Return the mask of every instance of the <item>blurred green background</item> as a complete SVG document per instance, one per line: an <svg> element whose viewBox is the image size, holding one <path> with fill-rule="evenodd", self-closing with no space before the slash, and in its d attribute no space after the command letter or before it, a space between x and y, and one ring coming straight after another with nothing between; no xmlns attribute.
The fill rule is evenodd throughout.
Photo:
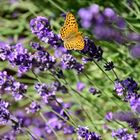
<svg viewBox="0 0 140 140"><path fill-rule="evenodd" d="M113 0L65 0L29 0L0 0L0 41L3 41L7 43L14 44L20 41L26 47L30 50L29 43L32 41L39 41L36 36L32 34L29 25L30 20L38 16L43 16L49 18L50 20L53 31L58 34L61 27L62 27L64 20L61 15L61 14L65 12L70 11L78 18L77 13L80 8L84 8L89 6L94 3L99 4L100 8L103 9L106 7L110 7L114 9L118 14L126 19L128 26L128 30L140 33L140 5L139 0L123 0L119 1ZM104 122L103 118L107 111L126 110L130 110L129 105L117 99L112 95L114 86L104 75L95 64L89 63L86 67L86 73L89 75L91 82L83 75L78 76L72 71L64 73L67 75L69 83L74 87L76 87L75 85L78 81L82 81L87 85L85 91L84 89L85 94L88 93L88 88L93 85L98 87L102 92L102 96L99 98L88 95L91 104L83 100L80 101L80 104L84 105L85 110L86 109L90 116L94 116L92 121L99 126L99 132L106 140L110 134L103 131L106 131L102 129L102 125ZM113 61L116 67L115 70L119 78L123 79L129 76L133 77L137 82L140 82L140 76L139 72L140 66L139 59L134 59L129 53L129 43L125 45L121 45L116 43L111 43L104 41L98 41L95 39L96 44L101 46L104 51L104 58L110 61ZM26 76L26 81L24 78L18 80L27 83L34 83L34 76L29 73ZM8 64L0 61L0 69L3 70L7 68ZM88 31L80 28L86 36L91 36ZM47 82L51 79L46 80L47 78L42 73L41 77L43 81ZM85 127L87 124L91 129L92 125L88 119L85 123ZM115 80L113 73L107 72L111 79ZM71 97L71 99L66 96L63 100L68 101L73 100ZM133 8L127 5L133 3ZM74 99L75 102L79 102L76 97ZM33 95L32 87L31 85L30 90ZM120 105L116 106L116 101ZM104 116L99 116L99 112ZM103 66L102 62L98 63ZM44 45L46 48L47 46L45 43ZM76 109L80 107L77 105ZM13 68L9 68L12 69L15 71Z"/></svg>

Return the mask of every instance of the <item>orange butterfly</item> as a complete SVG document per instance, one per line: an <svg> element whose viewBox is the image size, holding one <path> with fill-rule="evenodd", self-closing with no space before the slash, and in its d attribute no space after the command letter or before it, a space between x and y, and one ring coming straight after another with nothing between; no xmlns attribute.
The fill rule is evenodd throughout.
<svg viewBox="0 0 140 140"><path fill-rule="evenodd" d="M60 34L62 39L64 42L64 47L68 50L72 50L72 49L76 50L80 50L84 49L84 44L85 46L84 39L82 36L82 32L81 34L78 30L78 25L74 16L72 13L68 12L66 16L66 19L64 25L60 30Z"/></svg>

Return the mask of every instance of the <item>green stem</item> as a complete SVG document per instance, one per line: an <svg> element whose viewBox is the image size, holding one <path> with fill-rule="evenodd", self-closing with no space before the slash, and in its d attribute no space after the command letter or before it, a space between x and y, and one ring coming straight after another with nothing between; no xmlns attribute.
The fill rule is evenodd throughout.
<svg viewBox="0 0 140 140"><path fill-rule="evenodd" d="M58 140L60 140L59 137L53 128L48 124L47 123L48 126L52 131ZM47 120L44 116L42 112L39 113L42 118L45 122L46 124L47 122Z"/></svg>
<svg viewBox="0 0 140 140"><path fill-rule="evenodd" d="M48 0L51 4L61 11L61 12L65 13L67 12L63 9L57 4L52 0Z"/></svg>
<svg viewBox="0 0 140 140"><path fill-rule="evenodd" d="M42 83L38 75L32 70L32 72L37 80L38 80L39 83Z"/></svg>
<svg viewBox="0 0 140 140"><path fill-rule="evenodd" d="M74 126L77 127L76 123L74 121L71 116L71 114L70 116L67 110L68 109L63 108L63 107L57 100L56 98L55 100L64 111L66 114L70 119Z"/></svg>
<svg viewBox="0 0 140 140"><path fill-rule="evenodd" d="M107 75L104 71L98 64L94 59L93 61L98 67L107 77L110 81L114 84L113 80Z"/></svg>

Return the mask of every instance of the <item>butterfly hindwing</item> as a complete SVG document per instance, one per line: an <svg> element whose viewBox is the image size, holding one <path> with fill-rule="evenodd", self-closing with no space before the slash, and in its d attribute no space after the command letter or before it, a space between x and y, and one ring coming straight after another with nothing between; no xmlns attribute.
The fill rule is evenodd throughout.
<svg viewBox="0 0 140 140"><path fill-rule="evenodd" d="M68 40L64 42L64 47L69 50L73 50L71 49L78 50L82 50L84 47L84 40L80 32L78 32L76 36L76 37L68 39Z"/></svg>

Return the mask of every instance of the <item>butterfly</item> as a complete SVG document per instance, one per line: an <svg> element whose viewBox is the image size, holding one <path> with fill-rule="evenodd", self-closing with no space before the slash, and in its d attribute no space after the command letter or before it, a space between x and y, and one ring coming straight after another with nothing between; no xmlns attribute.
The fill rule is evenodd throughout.
<svg viewBox="0 0 140 140"><path fill-rule="evenodd" d="M72 13L68 12L66 15L66 17L64 25L60 30L61 39L64 41L64 47L68 50L72 50L72 49L76 50L80 50L84 49L84 44L85 46L84 39L81 32L78 31L78 25L74 16Z"/></svg>

